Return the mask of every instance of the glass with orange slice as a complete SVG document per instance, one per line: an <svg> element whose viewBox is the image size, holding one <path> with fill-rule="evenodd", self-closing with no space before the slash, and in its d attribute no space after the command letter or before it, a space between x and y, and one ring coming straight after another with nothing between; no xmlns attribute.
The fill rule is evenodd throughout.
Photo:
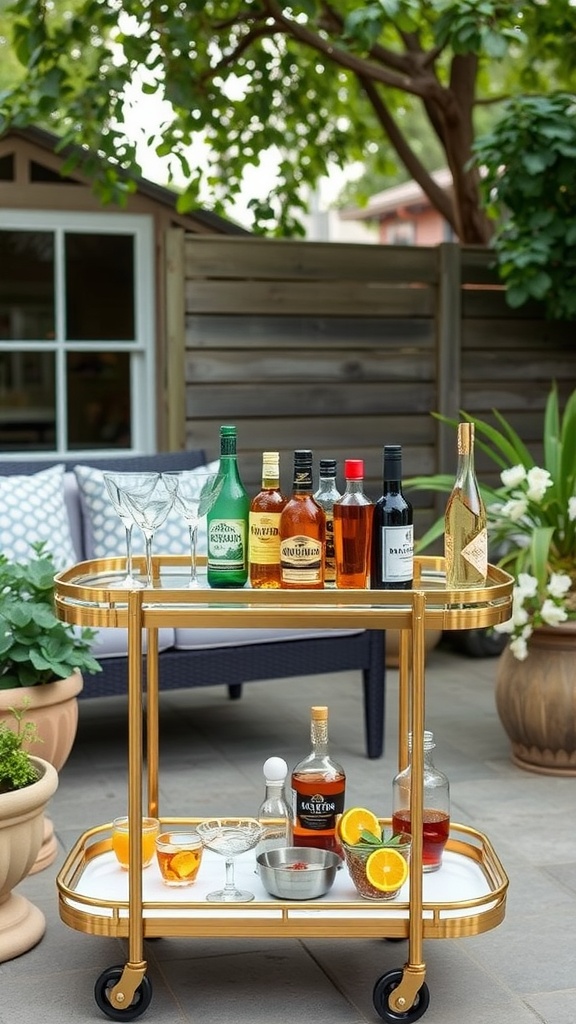
<svg viewBox="0 0 576 1024"><path fill-rule="evenodd" d="M156 855L163 882L167 885L173 887L180 887L192 885L198 875L203 853L203 844L197 832L193 829L186 831L164 831L156 839Z"/></svg>
<svg viewBox="0 0 576 1024"><path fill-rule="evenodd" d="M411 837L406 834L387 834L383 829L377 816L367 808L353 807L344 813L338 822L338 832L342 845L349 873L358 893L362 898L370 900L389 900L395 898L408 878Z"/></svg>

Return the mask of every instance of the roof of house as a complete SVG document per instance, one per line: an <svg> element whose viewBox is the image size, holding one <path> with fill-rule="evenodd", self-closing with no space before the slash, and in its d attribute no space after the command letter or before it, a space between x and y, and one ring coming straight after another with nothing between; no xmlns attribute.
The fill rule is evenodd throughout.
<svg viewBox="0 0 576 1024"><path fill-rule="evenodd" d="M11 135L19 137L63 159L72 154L82 154L81 147L69 145L58 149L59 141L58 136L42 128L35 126L23 127L11 127L2 137L7 138ZM250 231L238 224L203 208L195 208L187 214L179 214L179 217L202 224L208 230L221 234L232 234L251 235ZM177 207L178 194L169 188L160 185L146 178L133 175L125 175L135 182L137 191L151 199L176 211Z"/></svg>
<svg viewBox="0 0 576 1024"><path fill-rule="evenodd" d="M343 220L363 220L376 219L399 208L406 208L423 205L429 205L430 201L421 188L413 179L399 185L386 189L371 196L364 207L347 208L340 211L340 215ZM432 177L438 186L447 191L452 187L452 176L450 171L445 168L430 173Z"/></svg>

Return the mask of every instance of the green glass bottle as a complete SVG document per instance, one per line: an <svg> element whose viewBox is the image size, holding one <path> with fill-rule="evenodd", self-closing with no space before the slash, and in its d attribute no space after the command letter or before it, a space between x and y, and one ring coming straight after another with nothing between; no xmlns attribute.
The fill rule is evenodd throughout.
<svg viewBox="0 0 576 1024"><path fill-rule="evenodd" d="M240 478L236 450L236 426L225 425L220 427L220 463L218 478L222 483L220 492L212 508L207 515L208 558L207 567L207 578L209 586L218 588L243 587L248 579L248 551L247 547L248 533L249 498Z"/></svg>

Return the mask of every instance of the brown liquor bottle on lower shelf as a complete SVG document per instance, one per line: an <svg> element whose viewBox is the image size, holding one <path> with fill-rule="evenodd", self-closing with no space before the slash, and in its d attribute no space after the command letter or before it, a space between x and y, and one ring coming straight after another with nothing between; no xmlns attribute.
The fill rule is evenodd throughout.
<svg viewBox="0 0 576 1024"><path fill-rule="evenodd" d="M337 819L344 809L346 779L344 770L330 755L328 749L328 708L324 706L311 707L311 752L293 768L291 779L292 793L292 843L298 847L317 847L343 854L336 830Z"/></svg>
<svg viewBox="0 0 576 1024"><path fill-rule="evenodd" d="M264 452L262 458L262 488L250 503L249 518L249 575L250 583L253 588L275 589L281 587L280 560L280 517L287 500L280 491L279 472L279 452Z"/></svg>
<svg viewBox="0 0 576 1024"><path fill-rule="evenodd" d="M281 587L287 589L324 589L325 535L325 513L313 497L312 470L312 450L295 450L294 455L294 474L293 493L282 511L280 521L280 547Z"/></svg>

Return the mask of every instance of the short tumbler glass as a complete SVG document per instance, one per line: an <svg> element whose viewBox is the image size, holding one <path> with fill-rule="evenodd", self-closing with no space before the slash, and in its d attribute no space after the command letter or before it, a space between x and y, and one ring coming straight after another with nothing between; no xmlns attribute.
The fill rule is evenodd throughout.
<svg viewBox="0 0 576 1024"><path fill-rule="evenodd" d="M164 831L156 837L156 854L162 880L169 887L180 887L192 885L195 881L200 867L203 851L203 844L196 830L178 831Z"/></svg>
<svg viewBox="0 0 576 1024"><path fill-rule="evenodd" d="M343 843L345 858L348 871L359 895L366 900L373 900L384 901L393 899L399 894L400 890L383 891L376 888L369 882L366 873L366 863L370 855L377 847L347 845ZM397 844L393 846L409 863L411 847L411 836L402 833Z"/></svg>
<svg viewBox="0 0 576 1024"><path fill-rule="evenodd" d="M127 816L115 818L112 825L112 848L120 865L125 870L129 870L129 821ZM147 867L153 861L155 849L155 840L160 830L160 823L157 818L142 817L142 868Z"/></svg>

